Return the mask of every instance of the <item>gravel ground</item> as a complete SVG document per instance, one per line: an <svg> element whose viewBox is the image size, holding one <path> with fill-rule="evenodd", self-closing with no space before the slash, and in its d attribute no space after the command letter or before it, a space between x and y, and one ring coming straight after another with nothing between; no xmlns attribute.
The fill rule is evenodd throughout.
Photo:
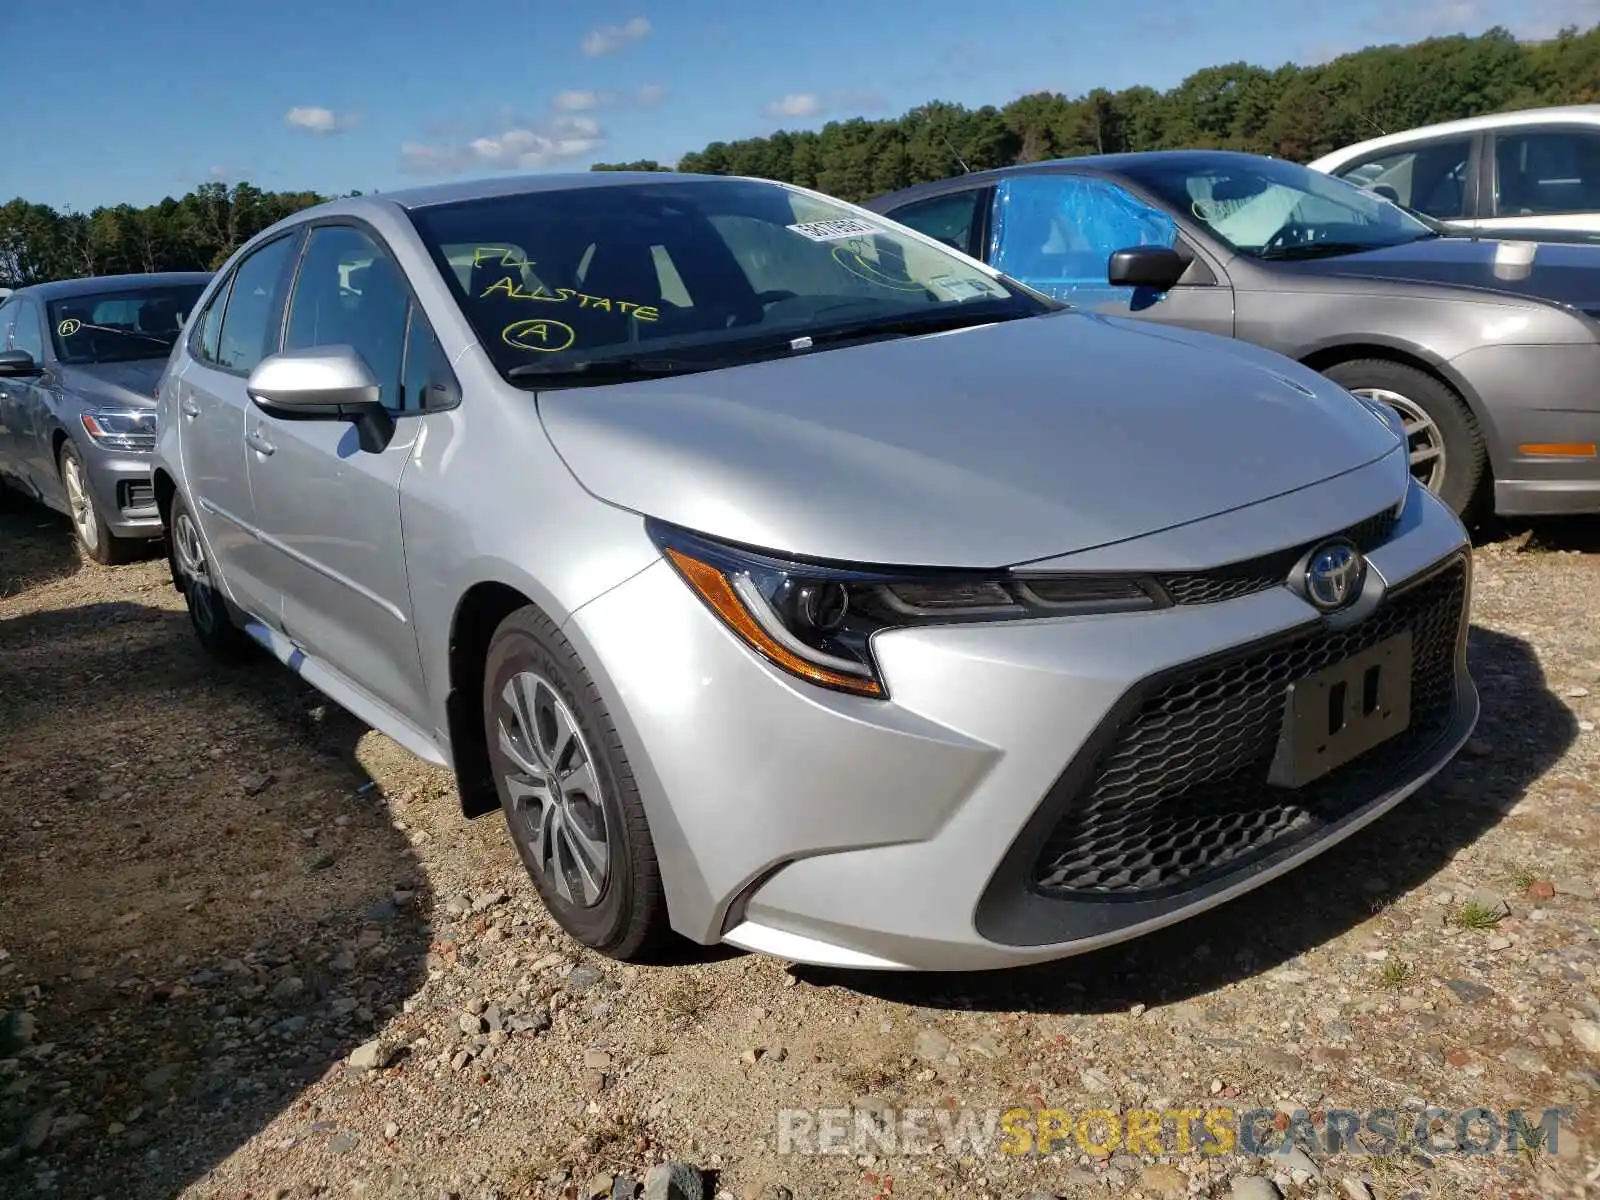
<svg viewBox="0 0 1600 1200"><path fill-rule="evenodd" d="M823 972L716 950L637 970L576 951L544 915L497 818L463 821L450 782L268 662L225 671L201 658L159 560L111 570L78 561L62 520L19 504L0 514L0 1195L63 1197L598 1197L712 1197L1295 1197L1600 1196L1600 736L1599 527L1589 522L1496 533L1479 545L1472 656L1486 714L1469 752L1413 801L1292 876L1172 931L1046 968L986 976L913 978ZM1308 1143L1294 1155L1132 1152L1070 1137L1047 1157L958 1144L929 1153L780 1154L779 1109L944 1110L922 1133L1009 1109L1268 1109L1289 1130L1327 1128L1329 1110L1393 1109L1407 1134L1428 1104L1447 1111L1568 1108L1556 1140L1484 1156L1455 1149L1455 1117L1436 1123L1428 1146Z"/></svg>

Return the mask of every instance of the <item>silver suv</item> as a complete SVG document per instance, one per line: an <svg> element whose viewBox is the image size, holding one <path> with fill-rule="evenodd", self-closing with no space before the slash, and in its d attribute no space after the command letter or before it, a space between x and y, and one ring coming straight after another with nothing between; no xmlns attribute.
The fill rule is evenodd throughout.
<svg viewBox="0 0 1600 1200"><path fill-rule="evenodd" d="M889 969L994 967L1069 955L1181 919L1288 870L1398 804L1450 759L1474 725L1478 701L1464 664L1471 560L1461 523L1412 477L1399 419L1298 364L1245 342L1070 310L904 225L801 188L749 179L609 173L501 180L342 200L293 216L242 247L206 294L160 386L156 493L171 530L172 571L204 646L227 655L253 640L384 734L454 773L468 814L499 810L553 917L581 943L620 958L650 954L670 932L809 962Z"/></svg>

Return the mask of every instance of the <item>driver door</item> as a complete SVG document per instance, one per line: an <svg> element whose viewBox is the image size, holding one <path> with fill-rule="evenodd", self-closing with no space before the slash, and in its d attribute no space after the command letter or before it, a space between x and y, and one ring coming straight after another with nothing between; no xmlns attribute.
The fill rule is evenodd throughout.
<svg viewBox="0 0 1600 1200"><path fill-rule="evenodd" d="M264 552L262 569L269 589L279 596L283 632L413 724L426 728L431 724L414 627L402 535L398 484L424 424L420 386L403 387L405 375L436 370L441 353L422 312L413 304L401 270L374 236L354 225L330 223L311 226L289 298L282 345L285 350L344 345L354 349L380 384L382 401L394 419L394 434L382 448L363 446L356 426L345 421L276 418L251 401L244 416L247 475Z"/></svg>
<svg viewBox="0 0 1600 1200"><path fill-rule="evenodd" d="M1099 314L1149 320L1231 337L1234 332L1234 294L1228 279L1183 239L1173 218L1109 179L1064 171L1004 177L996 187L986 259L995 268L1058 300ZM1114 251L1148 245L1170 247L1191 258L1190 267L1181 281L1167 292L1109 284L1108 263Z"/></svg>

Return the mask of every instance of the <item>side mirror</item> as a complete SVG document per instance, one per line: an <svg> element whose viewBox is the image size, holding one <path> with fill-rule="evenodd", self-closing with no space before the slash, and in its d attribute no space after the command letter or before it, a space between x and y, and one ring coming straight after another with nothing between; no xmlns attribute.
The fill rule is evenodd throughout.
<svg viewBox="0 0 1600 1200"><path fill-rule="evenodd" d="M347 344L281 351L262 360L250 374L245 388L254 402L264 410L283 419L351 420L381 408L379 385L358 353Z"/></svg>
<svg viewBox="0 0 1600 1200"><path fill-rule="evenodd" d="M0 352L0 377L29 377L39 375L43 369L26 350L14 349Z"/></svg>
<svg viewBox="0 0 1600 1200"><path fill-rule="evenodd" d="M380 454L389 444L396 429L393 416L381 403L381 388L361 356L348 344L288 350L265 358L251 371L245 390L260 409L280 419L353 421L361 450Z"/></svg>
<svg viewBox="0 0 1600 1200"><path fill-rule="evenodd" d="M1109 256L1107 274L1108 282L1114 286L1128 286L1166 291L1177 284L1189 266L1189 262L1172 248L1155 246L1138 246L1115 251Z"/></svg>

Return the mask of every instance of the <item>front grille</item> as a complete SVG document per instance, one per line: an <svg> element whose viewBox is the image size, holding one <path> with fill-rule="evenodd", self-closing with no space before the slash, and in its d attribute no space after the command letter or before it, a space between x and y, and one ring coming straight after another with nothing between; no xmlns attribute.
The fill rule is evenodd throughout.
<svg viewBox="0 0 1600 1200"><path fill-rule="evenodd" d="M1318 539L1288 549L1203 572L1158 577L1158 581L1175 604L1186 605L1217 603L1285 585L1289 572L1305 553L1325 539ZM1329 536L1349 538L1364 554L1388 541L1398 523L1400 510L1397 505Z"/></svg>
<svg viewBox="0 0 1600 1200"><path fill-rule="evenodd" d="M1032 883L1047 895L1073 899L1154 898L1201 884L1339 819L1382 793L1408 763L1433 746L1451 724L1455 695L1455 654L1466 601L1466 566L1459 558L1444 570L1395 595L1370 617L1346 629L1318 628L1165 678L1136 706L1088 774L1087 783L1049 836L1035 864ZM1411 722L1406 731L1297 791L1268 784L1290 684L1408 629L1413 637Z"/></svg>

